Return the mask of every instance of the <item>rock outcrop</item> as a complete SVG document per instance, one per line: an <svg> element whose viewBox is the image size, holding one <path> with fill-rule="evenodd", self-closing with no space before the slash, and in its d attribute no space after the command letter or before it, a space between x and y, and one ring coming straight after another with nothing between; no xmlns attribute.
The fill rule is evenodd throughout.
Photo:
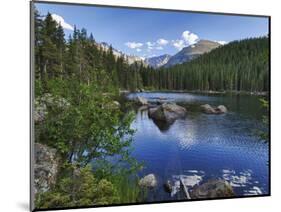
<svg viewBox="0 0 281 212"><path fill-rule="evenodd" d="M48 191L53 184L55 184L56 179L59 167L59 158L55 149L39 143L35 143L34 148L35 146L35 154L34 175L34 180L35 194L39 192L44 192Z"/></svg>
<svg viewBox="0 0 281 212"><path fill-rule="evenodd" d="M232 187L227 181L218 179L212 179L201 185L196 185L192 190L190 194L192 200L193 199L200 199L226 197L231 197L235 195L235 194Z"/></svg>
<svg viewBox="0 0 281 212"><path fill-rule="evenodd" d="M186 109L174 103L163 103L163 104L155 108L150 108L148 113L151 118L158 121L162 121L168 123L173 123L176 119L183 118L186 114Z"/></svg>
<svg viewBox="0 0 281 212"><path fill-rule="evenodd" d="M206 105L202 105L200 106L203 112L207 114L220 114L227 113L227 109L224 105L220 105L216 107L213 107L208 104L204 104Z"/></svg>
<svg viewBox="0 0 281 212"><path fill-rule="evenodd" d="M139 187L140 186L144 188L153 188L157 186L157 180L154 174L149 174L140 179L139 183Z"/></svg>
<svg viewBox="0 0 281 212"><path fill-rule="evenodd" d="M67 100L61 97L57 97L52 95L48 93L47 93L42 96L38 98L35 99L35 102L34 107L35 105L34 112L34 119L35 123L41 122L44 121L45 118L48 113L48 107L56 107L62 109L63 109L67 108L70 104Z"/></svg>

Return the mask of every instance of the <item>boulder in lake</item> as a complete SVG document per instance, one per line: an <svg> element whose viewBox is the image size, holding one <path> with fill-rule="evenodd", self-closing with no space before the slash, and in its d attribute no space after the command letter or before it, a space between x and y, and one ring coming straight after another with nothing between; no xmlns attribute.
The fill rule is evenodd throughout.
<svg viewBox="0 0 281 212"><path fill-rule="evenodd" d="M156 178L154 174L149 174L140 179L139 183L139 187L140 186L144 188L153 188L157 186L157 182Z"/></svg>
<svg viewBox="0 0 281 212"><path fill-rule="evenodd" d="M212 179L201 185L196 185L192 190L190 194L191 198L194 199L200 199L226 197L232 197L235 195L234 191L232 187L227 181L219 179Z"/></svg>
<svg viewBox="0 0 281 212"><path fill-rule="evenodd" d="M215 109L217 110L221 113L227 113L227 109L224 105L220 105Z"/></svg>
<svg viewBox="0 0 281 212"><path fill-rule="evenodd" d="M186 109L174 103L163 103L163 104L159 106L156 108L150 108L149 111L149 117L150 117L154 120L160 121L168 123L173 123L176 119L181 118L183 118L186 114Z"/></svg>
<svg viewBox="0 0 281 212"><path fill-rule="evenodd" d="M137 96L136 99L135 98L137 104L142 105L148 105L148 102L146 98L139 96Z"/></svg>
<svg viewBox="0 0 281 212"><path fill-rule="evenodd" d="M204 104L206 105L202 105L200 106L203 112L209 114L220 114L227 113L227 109L224 105L220 105L217 107L213 107L208 104Z"/></svg>

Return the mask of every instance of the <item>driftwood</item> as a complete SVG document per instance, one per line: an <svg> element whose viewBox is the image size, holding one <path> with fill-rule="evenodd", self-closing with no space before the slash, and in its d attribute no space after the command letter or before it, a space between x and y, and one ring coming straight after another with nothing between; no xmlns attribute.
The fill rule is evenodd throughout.
<svg viewBox="0 0 281 212"><path fill-rule="evenodd" d="M190 195L187 188L184 183L182 179L182 177L180 177L180 181L182 185L183 189L187 199L191 199Z"/></svg>

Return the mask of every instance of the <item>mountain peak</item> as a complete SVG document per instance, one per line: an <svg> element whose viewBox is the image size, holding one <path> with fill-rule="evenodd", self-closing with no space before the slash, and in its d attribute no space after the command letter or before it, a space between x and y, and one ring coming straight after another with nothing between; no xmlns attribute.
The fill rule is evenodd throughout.
<svg viewBox="0 0 281 212"><path fill-rule="evenodd" d="M204 39L200 40L196 43L192 45L188 46L184 48L176 54L170 58L168 62L165 65L165 67L169 67L177 64L181 64L185 62L187 62L201 55L202 54L209 52L215 48L220 47L218 46L222 45L217 42L208 40L202 40Z"/></svg>
<svg viewBox="0 0 281 212"><path fill-rule="evenodd" d="M154 68L160 68L160 67L165 65L169 60L171 57L171 55L167 54L163 54L163 55L147 58L145 59L145 63L146 63L150 66Z"/></svg>

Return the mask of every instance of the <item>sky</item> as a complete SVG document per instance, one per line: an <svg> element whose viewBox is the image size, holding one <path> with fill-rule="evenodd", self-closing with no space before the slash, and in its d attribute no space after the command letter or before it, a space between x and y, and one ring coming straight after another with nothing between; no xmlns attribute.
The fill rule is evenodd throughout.
<svg viewBox="0 0 281 212"><path fill-rule="evenodd" d="M57 4L35 3L35 6L41 15L45 15L49 12L56 21L61 24L64 29L67 38L73 31L74 24L79 29L83 28L87 29L88 34L92 33L97 42L105 42L112 45L116 49L130 55L134 55L142 57L151 57L166 54L173 55L186 46L193 45L201 39L205 39L219 42L223 44L236 40L240 40L246 38L263 36L268 34L268 19L264 17L239 16L188 12L183 12L152 10L89 6Z"/></svg>

